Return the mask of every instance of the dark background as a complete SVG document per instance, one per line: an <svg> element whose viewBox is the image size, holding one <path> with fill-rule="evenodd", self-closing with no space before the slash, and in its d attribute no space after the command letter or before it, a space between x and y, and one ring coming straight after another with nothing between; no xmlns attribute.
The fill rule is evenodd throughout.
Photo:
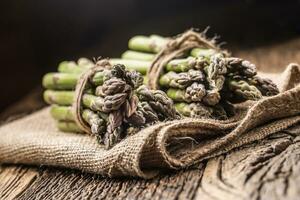
<svg viewBox="0 0 300 200"><path fill-rule="evenodd" d="M75 60L81 57L91 58L101 56L118 57L127 47L127 42L130 37L137 34L149 34L154 33L169 36L179 33L191 27L195 27L203 30L207 25L211 27L208 33L209 36L214 36L214 32L222 36L220 41L227 41L225 47L231 50L238 49L248 49L292 39L300 35L300 1L273 1L249 0L245 1L229 0L201 0L172 0L168 1L156 0L147 1L137 0L87 0L83 1L55 0L44 0L40 1L26 0L11 0L13 1L2 2L0 8L0 56L1 69L0 78L0 111L35 88L39 87L43 73L50 71L55 71L59 62L63 60Z"/></svg>

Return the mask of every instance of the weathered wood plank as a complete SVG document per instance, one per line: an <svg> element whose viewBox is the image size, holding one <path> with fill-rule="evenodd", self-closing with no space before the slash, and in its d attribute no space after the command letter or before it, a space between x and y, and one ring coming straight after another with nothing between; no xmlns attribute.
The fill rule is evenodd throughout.
<svg viewBox="0 0 300 200"><path fill-rule="evenodd" d="M36 179L19 198L20 199L88 199L160 199L192 199L196 194L196 192L201 180L203 170L199 169L181 171L177 173L170 173L152 180L132 179L109 179L89 174L82 174L79 172L71 170L66 170L46 168L40 171L40 175Z"/></svg>
<svg viewBox="0 0 300 200"><path fill-rule="evenodd" d="M31 183L33 183L38 174L37 170L35 168L25 167L17 166L19 167L13 166L8 166L4 167L0 167L0 199L12 199L16 197L29 187Z"/></svg>
<svg viewBox="0 0 300 200"><path fill-rule="evenodd" d="M259 143L253 144L241 149L234 151L227 155L222 156L209 160L205 169L200 188L196 197L202 197L207 196L203 199L297 199L300 195L300 189L297 185L297 181L299 181L300 175L299 171L300 165L299 163L300 159L300 126L298 126L298 137L288 132L277 134Z"/></svg>

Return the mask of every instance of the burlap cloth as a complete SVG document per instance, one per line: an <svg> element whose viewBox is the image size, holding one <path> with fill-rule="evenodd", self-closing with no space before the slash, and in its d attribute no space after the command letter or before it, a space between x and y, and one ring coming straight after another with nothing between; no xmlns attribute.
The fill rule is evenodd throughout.
<svg viewBox="0 0 300 200"><path fill-rule="evenodd" d="M164 169L179 169L194 165L206 159L229 151L234 148L259 140L299 122L300 118L300 67L295 64L290 64L282 75L273 75L273 80L280 85L282 91L279 95L263 99L257 102L250 102L240 107L240 114L234 118L226 121L195 119L186 119L157 124L141 131L135 135L128 137L124 140L109 150L105 150L93 137L83 134L64 133L58 131L53 120L50 116L48 107L26 117L4 125L0 129L0 163L16 163L58 166L77 169L106 176L137 176L145 178L152 178Z"/></svg>

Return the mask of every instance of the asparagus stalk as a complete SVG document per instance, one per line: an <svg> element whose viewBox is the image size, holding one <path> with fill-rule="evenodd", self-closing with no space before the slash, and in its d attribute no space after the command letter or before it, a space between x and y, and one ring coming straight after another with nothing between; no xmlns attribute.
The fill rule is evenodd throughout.
<svg viewBox="0 0 300 200"><path fill-rule="evenodd" d="M227 72L227 66L224 59L223 58L222 54L216 54L210 58L210 64L206 67L203 69L205 70L210 89L214 90L219 91L223 88L223 85L225 80L225 76Z"/></svg>
<svg viewBox="0 0 300 200"><path fill-rule="evenodd" d="M78 67L78 65L73 61L65 61L61 62L58 66L58 70L59 72L74 73L81 73L85 70L83 69Z"/></svg>
<svg viewBox="0 0 300 200"><path fill-rule="evenodd" d="M169 40L169 39L156 35L150 35L149 37L141 35L138 35L133 37L129 40L128 45L129 49L137 51L148 52L153 53L157 53L166 45ZM213 49L199 48L195 48L190 51L191 56L196 57L208 58L216 53L217 53L217 51Z"/></svg>
<svg viewBox="0 0 300 200"><path fill-rule="evenodd" d="M44 88L48 89L57 90L71 90L75 89L77 82L79 79L81 75L80 74L72 73L62 73L52 72L45 75L44 75L42 83ZM93 77L90 79L90 83L91 83L95 86L101 86L106 80L110 79L111 75L110 70L103 70L103 71L95 73ZM148 77L144 76L144 83L147 83L147 78Z"/></svg>
<svg viewBox="0 0 300 200"><path fill-rule="evenodd" d="M195 69L200 70L204 68L204 67L208 65L209 61L205 59L201 58L198 58L188 57L186 58L178 59L174 59L169 62L165 67L166 71L182 72L186 72L190 70L191 69Z"/></svg>
<svg viewBox="0 0 300 200"><path fill-rule="evenodd" d="M113 63L119 63L124 65L130 70L135 70L141 73L142 74L146 74L146 73L149 68L151 64L151 62L149 61L140 60L136 59L135 60L131 59L122 59L114 58L110 60ZM191 69L193 69L196 63L196 59L191 57L187 58L181 59L175 59L171 61L166 65L166 69L167 71L182 72L186 72Z"/></svg>
<svg viewBox="0 0 300 200"><path fill-rule="evenodd" d="M147 61L141 60L123 59L113 58L109 61L113 64L111 65L121 64L125 65L125 66L128 70L133 71L133 70L141 73L142 74L146 74L147 71L151 64L151 62ZM58 71L60 72L67 73L78 73L80 74L84 72L88 69L94 66L94 64L92 65L85 65L84 67L76 65L76 63L72 61L65 61L61 63L60 63L58 67Z"/></svg>
<svg viewBox="0 0 300 200"><path fill-rule="evenodd" d="M204 69L206 76L206 80L208 84L208 88L206 96L203 98L203 102L208 105L214 105L218 104L221 99L220 93L219 93L223 88L224 83L225 79L225 75L227 72L227 66L223 55L221 54L216 54L210 57L210 64L205 67Z"/></svg>
<svg viewBox="0 0 300 200"><path fill-rule="evenodd" d="M208 59L215 54L219 52L215 51L217 50L211 49L195 48L191 50L190 55L194 57L200 57Z"/></svg>
<svg viewBox="0 0 300 200"><path fill-rule="evenodd" d="M204 85L200 83L194 83L185 89L176 89L172 88L168 89L166 93L167 93L168 97L177 102L188 102L186 103L194 102L198 102L202 101L203 97L206 95L206 91Z"/></svg>
<svg viewBox="0 0 300 200"><path fill-rule="evenodd" d="M172 119L176 119L178 116L173 105L173 102L163 91L159 90L151 90L149 89L145 86L140 86L136 91L136 93L138 97L141 102L147 102L152 109L156 112L160 120ZM148 110L150 109L145 109Z"/></svg>
<svg viewBox="0 0 300 200"><path fill-rule="evenodd" d="M182 89L186 88L187 86L191 84L192 80L190 78L187 73L184 73L178 74L174 72L171 71L165 74L160 77L159 82L160 86L166 87L170 87Z"/></svg>
<svg viewBox="0 0 300 200"><path fill-rule="evenodd" d="M57 123L57 127L60 131L67 132L71 132L82 133L83 131L79 128L75 122L69 121L58 121Z"/></svg>
<svg viewBox="0 0 300 200"><path fill-rule="evenodd" d="M117 64L121 64L125 65L125 66L128 70L133 71L133 70L138 72L144 75L146 74L151 64L151 62L149 61L136 60L124 59L112 58L110 60L113 65Z"/></svg>
<svg viewBox="0 0 300 200"><path fill-rule="evenodd" d="M100 134L105 130L105 120L103 119L97 114L89 109L83 109L82 114L83 119L91 126L91 129L92 133L99 135ZM62 106L52 105L51 108L50 112L52 117L57 120L61 122L64 122L64 125L67 125L66 122L74 122L74 115L70 106Z"/></svg>
<svg viewBox="0 0 300 200"><path fill-rule="evenodd" d="M165 46L168 41L168 39L162 37L157 35L151 35L150 37L139 35L137 35L130 39L128 45L131 50L141 51L153 53L157 53Z"/></svg>
<svg viewBox="0 0 300 200"><path fill-rule="evenodd" d="M176 103L175 106L176 110L182 115L186 117L199 118L208 118L212 117L213 111L214 110L210 107L204 105L200 103L190 103L190 104L182 102L183 103Z"/></svg>
<svg viewBox="0 0 300 200"><path fill-rule="evenodd" d="M94 62L86 58L82 57L83 58L79 58L77 62L79 67L88 69L94 66Z"/></svg>
<svg viewBox="0 0 300 200"><path fill-rule="evenodd" d="M144 102L139 102L138 107L138 111L128 119L129 124L130 123L134 126L138 126L143 123L151 123L159 121L159 119L156 113L149 104L150 103ZM93 127L100 129L102 132L105 128L105 123L108 119L106 116L105 119L104 119L94 112L88 109L84 109L82 113L82 116L85 121L92 127L92 132L101 132L97 129L93 131ZM51 108L51 116L56 120L66 122L74 122L74 118L72 110L73 109L69 106L62 106L52 105Z"/></svg>
<svg viewBox="0 0 300 200"><path fill-rule="evenodd" d="M59 90L68 89L75 89L76 84L80 76L80 74L61 73L46 73L48 74L44 75L42 82L43 86L44 87L48 89L55 89Z"/></svg>
<svg viewBox="0 0 300 200"><path fill-rule="evenodd" d="M155 58L156 54L146 53L136 51L128 50L124 52L121 57L122 59L135 60L147 61L151 61Z"/></svg>
<svg viewBox="0 0 300 200"><path fill-rule="evenodd" d="M174 59L169 62L165 67L166 71L181 72L186 72L190 70L191 69L202 69L206 66L208 65L208 61L201 58L197 58L189 57L188 58L178 59ZM142 74L146 74L146 73L152 63L149 61L134 59L120 59L114 58L110 60L113 64L116 63L122 64L126 66L129 70L135 70L141 73Z"/></svg>
<svg viewBox="0 0 300 200"><path fill-rule="evenodd" d="M202 101L203 98L206 94L206 90L204 85L200 83L195 82L188 87L186 89L185 95L187 99L189 99L194 102L198 102Z"/></svg>
<svg viewBox="0 0 300 200"><path fill-rule="evenodd" d="M51 116L56 120L63 121L74 121L74 116L72 110L70 106L64 106L52 105L50 111Z"/></svg>
<svg viewBox="0 0 300 200"><path fill-rule="evenodd" d="M81 75L82 74L74 73L59 73L53 72L55 73L47 73L43 78L43 85L46 89L50 89L63 90L75 89L76 84L79 79ZM98 86L103 84L104 81L110 78L110 72L109 70L105 70L100 72L95 73L93 77L89 80L94 86Z"/></svg>
<svg viewBox="0 0 300 200"><path fill-rule="evenodd" d="M127 95L126 93L120 93L118 94L112 95L104 97L99 97L89 94L85 94L82 96L82 100L83 106L90 109L94 111L98 111L106 113L108 113L112 111L118 110L124 101L124 97L125 99ZM74 91L62 91L46 90L44 93L44 100L49 104L56 104L64 106L68 106L72 105L74 98Z"/></svg>
<svg viewBox="0 0 300 200"><path fill-rule="evenodd" d="M255 86L261 92L263 96L270 96L277 95L279 93L279 89L277 87L270 79L266 78L262 78L258 76L254 76L253 78L249 80L249 82L250 84Z"/></svg>
<svg viewBox="0 0 300 200"><path fill-rule="evenodd" d="M183 89L190 85L194 82L204 81L204 74L199 70L195 70L191 69L187 72L176 73L172 71L168 72L160 77L159 82L160 86L165 87L171 87L176 88Z"/></svg>
<svg viewBox="0 0 300 200"><path fill-rule="evenodd" d="M94 63L90 60L86 58L79 58L77 62L77 63L73 61L64 61L59 64L58 69L59 72L76 73L82 73L82 71L84 71L94 66Z"/></svg>
<svg viewBox="0 0 300 200"><path fill-rule="evenodd" d="M232 94L233 94L230 100L230 101L235 102L240 102L248 100L258 100L262 98L262 95L260 91L255 86L251 85L245 81L243 80L237 80L231 79L227 81L227 86Z"/></svg>
<svg viewBox="0 0 300 200"><path fill-rule="evenodd" d="M106 126L106 122L97 114L91 110L89 109L84 109L82 112L82 116L85 121L91 126L91 131L93 134L100 135L104 133Z"/></svg>
<svg viewBox="0 0 300 200"><path fill-rule="evenodd" d="M241 59L239 58L231 57L225 59L227 63L228 73L227 71L227 76L228 76L235 79L245 79L254 77L257 73L257 70L255 65L246 60Z"/></svg>
<svg viewBox="0 0 300 200"><path fill-rule="evenodd" d="M49 104L56 104L64 106L68 106L72 105L74 97L74 91L62 91L46 90L43 95L44 101Z"/></svg>

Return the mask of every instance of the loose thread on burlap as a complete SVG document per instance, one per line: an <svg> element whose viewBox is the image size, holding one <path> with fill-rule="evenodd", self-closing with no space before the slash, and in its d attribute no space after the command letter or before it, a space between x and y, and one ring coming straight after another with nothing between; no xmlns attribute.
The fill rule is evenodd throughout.
<svg viewBox="0 0 300 200"><path fill-rule="evenodd" d="M168 43L161 50L156 56L154 60L153 60L147 73L147 77L152 77L148 81L148 85L150 89L158 89L158 80L161 73L165 65L171 60L182 55L188 50L199 47L200 48L206 47L207 48L213 49L226 55L230 55L227 51L223 50L216 44L215 39L208 39L205 35L205 31L201 33L193 31L192 29L185 32L184 33L173 38L170 38Z"/></svg>
<svg viewBox="0 0 300 200"><path fill-rule="evenodd" d="M91 135L91 130L90 126L86 123L82 117L81 113L82 109L82 97L83 95L90 78L93 75L97 72L102 71L105 69L111 68L111 65L108 59L104 59L97 61L97 62L94 67L91 68L81 75L81 76L76 85L73 103L72 105L72 109L74 114L75 121L79 128L86 133L90 133Z"/></svg>

